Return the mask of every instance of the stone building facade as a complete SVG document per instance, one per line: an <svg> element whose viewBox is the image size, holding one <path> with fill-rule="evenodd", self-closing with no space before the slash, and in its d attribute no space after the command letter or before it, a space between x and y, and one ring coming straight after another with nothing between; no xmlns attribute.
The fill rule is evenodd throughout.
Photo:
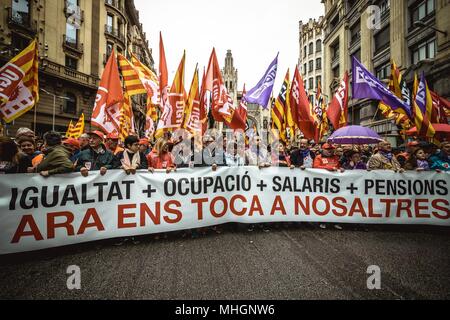
<svg viewBox="0 0 450 320"><path fill-rule="evenodd" d="M54 128L56 131L65 132L70 120L76 121L83 111L86 121L86 130L90 129L90 119L100 78L107 60L113 49L117 52L128 55L128 51L135 53L146 65L152 68L154 63L142 25L139 21L139 14L135 8L133 1L117 0L3 0L0 12L0 64L5 63L29 44L33 38L38 38L39 62L40 99L36 107L5 127L7 135L14 135L18 127L30 127L39 135ZM133 107L138 124L144 121L145 105L139 96L134 99Z"/></svg>
<svg viewBox="0 0 450 320"><path fill-rule="evenodd" d="M301 75L304 81L304 85L311 102L314 102L315 93L317 92L318 82L322 85L323 71L322 64L323 66L323 15L317 20L310 19L305 25L301 20L299 23L299 38L300 52L298 64Z"/></svg>

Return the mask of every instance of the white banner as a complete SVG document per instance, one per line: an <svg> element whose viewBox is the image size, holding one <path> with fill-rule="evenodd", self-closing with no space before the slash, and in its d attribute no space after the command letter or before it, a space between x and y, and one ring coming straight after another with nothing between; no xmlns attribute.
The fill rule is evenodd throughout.
<svg viewBox="0 0 450 320"><path fill-rule="evenodd" d="M304 170L273 167L260 170L256 167L219 167L215 173L210 168L180 169L169 174L162 172L139 172L135 175L127 175L121 170L110 170L104 177L95 172L84 178L78 173L55 176L47 178L34 174L2 175L0 181L0 254L29 251L102 239L139 235L202 227L230 222L253 223L298 221L375 224L418 224L450 226L449 173L417 172L396 173L388 171L347 171L343 173L311 169Z"/></svg>

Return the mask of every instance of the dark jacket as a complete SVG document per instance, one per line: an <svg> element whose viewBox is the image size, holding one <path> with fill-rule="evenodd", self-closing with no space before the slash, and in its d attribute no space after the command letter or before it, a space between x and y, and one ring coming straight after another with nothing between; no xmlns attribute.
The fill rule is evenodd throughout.
<svg viewBox="0 0 450 320"><path fill-rule="evenodd" d="M300 167L304 165L304 161L305 157L304 153L300 149L296 149L298 150L293 151L290 156L290 160L293 166ZM312 158L311 167L313 163L316 156L314 152L310 150L307 151L309 151L309 156ZM307 156L308 154L308 153L306 154Z"/></svg>
<svg viewBox="0 0 450 320"><path fill-rule="evenodd" d="M140 158L140 164L138 168L135 169L147 169L148 167L148 163L145 154L141 152L139 152ZM117 154L116 157L119 162L124 158L124 152L128 152L126 150L124 151L122 151ZM129 153L128 155L131 162L133 156L134 155Z"/></svg>
<svg viewBox="0 0 450 320"><path fill-rule="evenodd" d="M73 165L69 158L71 153L61 145L48 148L45 152L44 151L45 155L41 163L37 167L37 172L48 171L50 175L57 174L72 172L73 170Z"/></svg>
<svg viewBox="0 0 450 320"><path fill-rule="evenodd" d="M108 150L102 145L99 153L96 152L91 148L81 151L77 162L76 171L80 171L82 167L85 167L85 162L90 162L91 166L90 171L100 170L101 167L105 167L107 169L116 169L120 167L120 161Z"/></svg>

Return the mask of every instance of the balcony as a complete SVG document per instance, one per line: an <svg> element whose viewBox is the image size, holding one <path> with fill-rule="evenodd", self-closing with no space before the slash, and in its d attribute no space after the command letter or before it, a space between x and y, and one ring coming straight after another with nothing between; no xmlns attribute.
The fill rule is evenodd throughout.
<svg viewBox="0 0 450 320"><path fill-rule="evenodd" d="M125 37L123 33L118 29L113 27L113 26L106 24L105 25L105 35L112 37L117 40L121 42L124 47L125 45Z"/></svg>
<svg viewBox="0 0 450 320"><path fill-rule="evenodd" d="M124 11L124 7L123 4L119 3L121 2L117 0L105 0L105 5L106 5L119 11L122 13Z"/></svg>
<svg viewBox="0 0 450 320"><path fill-rule="evenodd" d="M58 64L46 59L42 59L41 68L44 73L50 74L62 79L69 81L78 83L82 85L88 86L94 89L97 87L97 78L80 72L65 66Z"/></svg>
<svg viewBox="0 0 450 320"><path fill-rule="evenodd" d="M337 52L331 59L331 67L334 68L338 66L339 64L340 59L339 52Z"/></svg>
<svg viewBox="0 0 450 320"><path fill-rule="evenodd" d="M8 8L8 25L13 29L19 29L24 32L28 34L35 35L37 32L36 24L35 22L31 23L31 17L29 12L25 12L13 11L13 9L12 8Z"/></svg>
<svg viewBox="0 0 450 320"><path fill-rule="evenodd" d="M69 38L65 35L63 35L63 47L64 51L71 51L69 52L74 53L79 56L80 56L83 54L84 50L84 45L79 43L78 40Z"/></svg>

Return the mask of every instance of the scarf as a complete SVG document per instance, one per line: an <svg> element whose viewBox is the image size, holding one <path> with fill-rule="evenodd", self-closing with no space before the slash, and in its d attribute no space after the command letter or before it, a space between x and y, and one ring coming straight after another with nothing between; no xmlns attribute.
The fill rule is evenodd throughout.
<svg viewBox="0 0 450 320"><path fill-rule="evenodd" d="M427 170L431 169L429 167L428 161L424 160L421 160L417 159L417 167L420 168Z"/></svg>
<svg viewBox="0 0 450 320"><path fill-rule="evenodd" d="M393 154L390 152L385 152L380 150L379 152L390 161L393 159Z"/></svg>
<svg viewBox="0 0 450 320"><path fill-rule="evenodd" d="M137 169L140 165L141 161L139 152L134 153L128 149L125 149L123 153L123 157L122 162L123 169L127 170L132 169ZM131 154L133 155L131 161L130 160L129 154Z"/></svg>

